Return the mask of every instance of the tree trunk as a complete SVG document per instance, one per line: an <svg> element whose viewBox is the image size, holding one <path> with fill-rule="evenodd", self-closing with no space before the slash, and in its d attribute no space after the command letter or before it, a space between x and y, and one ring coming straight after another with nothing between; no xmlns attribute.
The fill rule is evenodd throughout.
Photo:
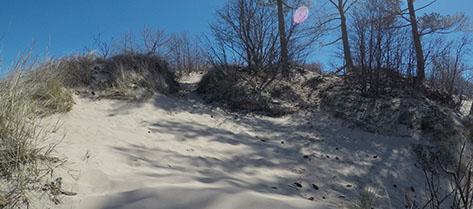
<svg viewBox="0 0 473 209"><path fill-rule="evenodd" d="M423 48L422 49L421 35L419 34L417 21L415 8L414 7L414 0L407 0L411 26L412 28L413 41L415 49L417 65L417 69L416 73L417 75L415 81L417 85L421 84L424 81L425 77L425 64Z"/></svg>
<svg viewBox="0 0 473 209"><path fill-rule="evenodd" d="M347 72L351 72L353 69L353 62L351 53L350 49L349 38L347 28L346 18L343 4L344 6L343 0L339 0L338 3L338 8L340 16L341 24L341 30L343 46L345 63L347 71Z"/></svg>
<svg viewBox="0 0 473 209"><path fill-rule="evenodd" d="M285 28L284 9L283 0L277 0L278 19L279 29L279 35L280 39L281 51L280 64L281 70L284 76L288 76L289 72L289 63L288 65L289 58L288 54L289 54L288 50L288 46L286 32Z"/></svg>

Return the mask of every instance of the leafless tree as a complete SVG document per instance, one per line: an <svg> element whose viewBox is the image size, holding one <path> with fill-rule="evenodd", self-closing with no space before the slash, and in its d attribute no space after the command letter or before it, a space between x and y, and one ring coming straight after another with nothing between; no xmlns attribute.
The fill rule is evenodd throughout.
<svg viewBox="0 0 473 209"><path fill-rule="evenodd" d="M217 12L217 19L215 23L211 24L211 31L216 43L222 44L219 48L226 51L224 55L232 55L234 59L242 61L249 71L265 71L272 70L277 64L280 53L280 48L278 44L278 24L276 12L272 7L261 6L258 2L250 0L230 0L225 7Z"/></svg>
<svg viewBox="0 0 473 209"><path fill-rule="evenodd" d="M336 27L340 29L341 37L337 39L337 41L341 40L342 42L343 50L345 65L347 72L351 72L352 71L354 66L352 57L350 44L348 31L347 20L347 14L350 9L359 1L357 0L327 0L336 8L338 16L335 18L331 18L326 22L330 22L335 20L339 20L339 25Z"/></svg>
<svg viewBox="0 0 473 209"><path fill-rule="evenodd" d="M461 14L449 16L443 16L436 13L427 14L420 17L415 16L417 12L433 4L435 1L418 8L410 8L414 5L402 0L367 0L358 2L350 14L350 39L354 44L350 51L354 54L354 66L360 71L355 74L356 79L361 80L362 90L369 90L375 93L388 85L390 87L407 86L401 82L403 76L420 84L425 80L425 73L429 70L438 73L428 79L438 79L439 68L446 68L444 63L455 63L455 59L452 50L444 54L439 50L440 46L437 39L446 42L447 38L440 35L459 31L467 25L467 18ZM450 76L448 81L449 85L448 92L453 93L456 80L464 75L457 69L448 72L455 74L454 78ZM453 42L447 42L452 45L445 44L446 49L453 48ZM401 79L393 80L385 80L390 77ZM408 3L407 8L403 9L404 3ZM424 37L430 34L430 38ZM448 85L440 85L445 88ZM450 69L454 68L451 64ZM446 59L452 60L447 62Z"/></svg>
<svg viewBox="0 0 473 209"><path fill-rule="evenodd" d="M399 20L392 12L400 8L401 0L364 0L355 5L350 14L351 22L349 26L350 34L350 39L353 44L351 50L353 54L353 60L356 70L349 78L355 81L364 93L377 94L386 93L384 89L391 89L403 86L402 79L404 72L407 68L404 63L406 58L410 56L409 52L410 40L403 34L406 34L406 29L397 27Z"/></svg>
<svg viewBox="0 0 473 209"><path fill-rule="evenodd" d="M241 0L230 0L225 7L217 12L217 21L211 25L211 29L215 44L221 44L221 46L214 46L211 51L215 52L215 49L225 50L225 53L217 53L233 60L233 62L242 63L248 69L255 71L272 71L276 73L282 69L289 70L290 67L285 67L284 60L287 60L288 65L292 63L297 63L304 60L309 53L311 48L321 35L320 27L317 27L310 23L304 24L294 24L290 20L290 11L302 4L303 0L282 1L283 6L282 11L275 0L263 0L259 1ZM284 20L281 20L279 11L283 12ZM287 56L282 54L286 47L287 49ZM284 24L284 27L280 27L280 23ZM284 28L284 32L280 31ZM217 60L221 60L220 56ZM282 46L287 44L287 47Z"/></svg>
<svg viewBox="0 0 473 209"><path fill-rule="evenodd" d="M259 0L259 2L257 2L263 6L269 6L276 5L277 11L278 22L279 42L281 48L280 65L281 70L285 76L288 76L289 64L288 38L286 34L286 20L285 11L288 6L287 2L284 0Z"/></svg>
<svg viewBox="0 0 473 209"><path fill-rule="evenodd" d="M455 32L461 30L463 26L467 23L467 18L463 14L459 14L451 16L443 16L437 13L433 13L418 17L417 12L434 4L438 0L434 0L416 9L414 0L406 0L407 5L407 9L401 9L396 12L400 17L408 22L407 26L411 28L411 34L414 50L415 48L416 66L416 83L419 84L425 81L425 77L426 59L426 55L424 51L422 38L426 35L435 34L443 34Z"/></svg>
<svg viewBox="0 0 473 209"><path fill-rule="evenodd" d="M111 51L112 51L110 44L111 43L102 39L102 35L99 33L93 38L94 42L95 46L96 44L98 54L102 57L105 58L106 58L111 55Z"/></svg>
<svg viewBox="0 0 473 209"><path fill-rule="evenodd" d="M281 49L281 63L280 67L283 69L283 73L287 76L288 76L288 72L289 66L288 61L289 57L287 38L286 34L284 9L284 5L283 0L276 0L277 5L278 21L279 36Z"/></svg>
<svg viewBox="0 0 473 209"><path fill-rule="evenodd" d="M445 90L450 94L458 94L459 86L464 78L464 74L469 70L469 66L466 63L466 57L471 54L471 39L467 36L465 36L459 40L445 41L440 40L436 42L437 50L432 53L432 64L431 75L429 80L436 86Z"/></svg>
<svg viewBox="0 0 473 209"><path fill-rule="evenodd" d="M411 28L412 35L415 51L417 64L416 73L416 83L420 83L424 81L425 77L425 64L423 48L422 49L421 35L419 31L417 18L416 15L416 10L414 6L414 0L407 0L409 15L409 20Z"/></svg>
<svg viewBox="0 0 473 209"><path fill-rule="evenodd" d="M139 48L137 45L136 39L135 38L135 34L131 30L127 32L126 32L114 42L112 43L114 44L113 49L117 50L116 51L115 53L136 53Z"/></svg>
<svg viewBox="0 0 473 209"><path fill-rule="evenodd" d="M172 34L167 44L167 51L166 56L170 63L173 68L180 74L186 74L197 71L202 70L205 66L205 57L203 52L199 45L199 41L190 37L187 33L181 33L177 34Z"/></svg>
<svg viewBox="0 0 473 209"><path fill-rule="evenodd" d="M155 54L159 54L163 52L160 52L160 51L168 41L168 39L167 35L164 30L153 30L149 28L145 28L141 33L144 49L147 53Z"/></svg>

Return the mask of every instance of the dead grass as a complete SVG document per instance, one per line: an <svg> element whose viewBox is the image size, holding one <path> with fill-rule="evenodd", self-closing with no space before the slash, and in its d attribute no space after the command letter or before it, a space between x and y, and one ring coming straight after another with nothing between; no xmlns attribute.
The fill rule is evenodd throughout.
<svg viewBox="0 0 473 209"><path fill-rule="evenodd" d="M45 116L57 113L63 113L68 112L72 109L74 102L71 91L65 87L66 83L64 79L58 71L58 66L53 63L48 63L40 68L30 72L26 74L24 85L28 85L31 99L38 107L36 111L37 115Z"/></svg>
<svg viewBox="0 0 473 209"><path fill-rule="evenodd" d="M49 62L42 66L39 71L48 71L50 75L57 77L64 87L87 92L93 92L94 95L103 98L134 100L145 99L156 93L171 94L178 92L179 86L175 76L164 59L157 55L131 52L125 52L106 58L96 56L92 54L67 57Z"/></svg>
<svg viewBox="0 0 473 209"><path fill-rule="evenodd" d="M98 61L98 65L96 71L100 71L97 73L102 73L109 76L110 78L101 84L105 86L97 86L104 88L113 88L116 90L120 90L125 94L126 94L135 89L142 89L151 92L156 93L171 94L175 93L180 89L174 73L170 69L166 61L157 55L137 53L123 53L104 60Z"/></svg>

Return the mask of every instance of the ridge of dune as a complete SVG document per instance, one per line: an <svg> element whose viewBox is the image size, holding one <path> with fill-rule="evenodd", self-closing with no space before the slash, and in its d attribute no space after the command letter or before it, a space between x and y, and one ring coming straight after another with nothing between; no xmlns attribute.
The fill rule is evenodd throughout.
<svg viewBox="0 0 473 209"><path fill-rule="evenodd" d="M153 208L235 209L340 208L349 206L363 189L374 188L378 196L380 208L402 205L404 196L410 187L423 187L422 179L406 178L417 176L421 171L413 166L414 158L409 150L411 144L417 143L415 139L409 138L380 136L342 127L338 121L322 113L298 113L294 115L278 118L235 114L205 105L191 95L183 97L170 97L159 95L144 103L132 103L115 100L94 100L76 97L76 104L70 113L49 117L50 121L61 121L61 129L56 134L65 136L57 148L58 153L63 153L68 161L58 174L63 177L65 190L76 192L78 196L62 197L63 203L52 208L110 209Z"/></svg>

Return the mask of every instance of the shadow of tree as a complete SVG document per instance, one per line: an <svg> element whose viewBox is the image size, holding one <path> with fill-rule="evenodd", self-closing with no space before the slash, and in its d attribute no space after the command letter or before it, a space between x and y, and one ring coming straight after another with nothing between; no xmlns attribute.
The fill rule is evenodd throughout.
<svg viewBox="0 0 473 209"><path fill-rule="evenodd" d="M149 123L150 130L158 133L179 136L176 140L183 146L204 142L209 147L202 147L204 153L207 149L216 154L212 156L201 154L183 153L172 148L156 147L148 147L137 145L126 147L113 147L132 161L139 160L152 169L157 168L170 170L177 175L187 175L199 183L208 184L221 183L235 188L263 193L306 198L313 197L317 201L325 201L335 205L341 202L348 204L356 198L360 191L368 187L376 187L384 205L402 206L404 194L409 188L422 186L422 177L413 165L413 157L409 147L414 141L410 138L381 136L341 127L337 121L324 114L319 113L282 118L278 119L263 117L240 116L236 121L233 116L210 109L204 109L195 114L221 114L228 118L227 123L242 127L242 131L228 129L217 124L211 125L194 122L185 123L166 120ZM174 106L167 106L165 110L183 111L181 104ZM152 153L160 153L165 157L157 160ZM156 174L148 173L151 177Z"/></svg>

